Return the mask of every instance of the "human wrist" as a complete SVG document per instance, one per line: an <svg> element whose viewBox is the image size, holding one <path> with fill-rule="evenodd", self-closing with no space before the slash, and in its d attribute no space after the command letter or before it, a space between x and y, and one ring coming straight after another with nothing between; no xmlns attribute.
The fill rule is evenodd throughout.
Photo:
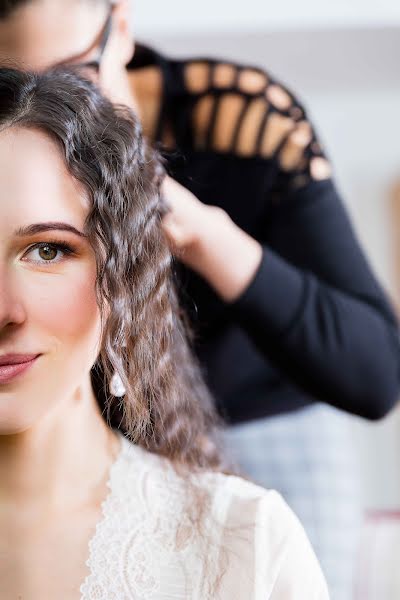
<svg viewBox="0 0 400 600"><path fill-rule="evenodd" d="M206 206L208 213L201 235L196 240L192 249L192 256L194 260L193 267L214 289L225 302L234 302L246 289L255 275L262 258L262 245L237 226L222 208Z"/></svg>

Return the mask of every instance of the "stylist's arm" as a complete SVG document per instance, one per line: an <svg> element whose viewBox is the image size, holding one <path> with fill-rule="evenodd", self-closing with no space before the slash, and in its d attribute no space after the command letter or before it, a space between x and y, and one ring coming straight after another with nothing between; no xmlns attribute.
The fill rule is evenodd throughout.
<svg viewBox="0 0 400 600"><path fill-rule="evenodd" d="M172 251L179 260L202 276L224 301L233 302L244 292L255 275L262 258L262 247L258 242L237 226L223 209L203 204L189 191L168 176L163 183L163 196L171 211L163 218L163 228Z"/></svg>

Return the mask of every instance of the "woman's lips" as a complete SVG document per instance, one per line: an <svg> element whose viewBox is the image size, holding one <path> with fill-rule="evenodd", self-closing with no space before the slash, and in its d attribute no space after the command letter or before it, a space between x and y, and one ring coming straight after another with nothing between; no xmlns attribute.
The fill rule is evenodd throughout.
<svg viewBox="0 0 400 600"><path fill-rule="evenodd" d="M29 361L21 363L5 365L0 365L0 384L4 384L10 382L20 375L28 370L32 366L39 356L36 356Z"/></svg>

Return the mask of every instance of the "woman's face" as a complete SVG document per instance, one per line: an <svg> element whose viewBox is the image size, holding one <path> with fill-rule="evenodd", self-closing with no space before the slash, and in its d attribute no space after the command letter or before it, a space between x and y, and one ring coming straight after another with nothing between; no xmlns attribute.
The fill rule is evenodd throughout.
<svg viewBox="0 0 400 600"><path fill-rule="evenodd" d="M95 293L96 259L88 240L82 235L86 216L89 210L89 203L82 188L68 173L58 146L43 133L35 130L11 128L0 133L0 358L7 354L28 354L39 355L29 368L10 380L5 380L0 367L0 435L22 432L30 428L63 404L67 406L84 399L90 392L90 370L98 355L100 338L100 316ZM50 223L55 224L53 230L46 230Z"/></svg>

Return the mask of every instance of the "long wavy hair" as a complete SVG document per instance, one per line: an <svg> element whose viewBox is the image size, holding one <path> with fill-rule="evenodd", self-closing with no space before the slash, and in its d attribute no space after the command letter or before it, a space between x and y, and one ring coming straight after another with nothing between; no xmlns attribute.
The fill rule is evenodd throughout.
<svg viewBox="0 0 400 600"><path fill-rule="evenodd" d="M95 86L73 70L51 70L43 74L28 73L4 67L0 72L0 131L10 127L34 128L43 131L58 144L69 173L84 186L90 201L90 208L85 225L85 231L94 250L97 264L96 293L102 321L101 351L91 373L94 391L105 417L112 426L121 429L136 443L150 451L165 456L192 471L197 468L220 469L222 465L217 432L219 428L212 401L190 347L187 324L178 304L172 273L172 258L161 227L161 219L167 209L160 196L160 185L163 175L162 165L157 155L144 141L139 122L128 108L114 105L100 94ZM119 374L127 391L122 399L111 396L108 385L114 372Z"/></svg>

